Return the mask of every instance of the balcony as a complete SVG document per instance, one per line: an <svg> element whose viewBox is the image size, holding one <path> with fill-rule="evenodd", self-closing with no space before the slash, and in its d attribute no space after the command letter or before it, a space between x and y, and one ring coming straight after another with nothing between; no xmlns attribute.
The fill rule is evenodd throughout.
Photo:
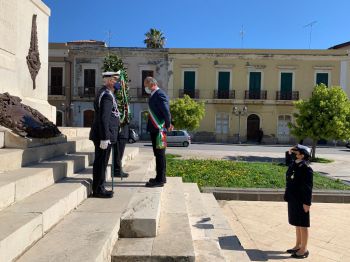
<svg viewBox="0 0 350 262"><path fill-rule="evenodd" d="M78 87L78 96L81 97L86 98L95 97L95 89L97 88L93 87Z"/></svg>
<svg viewBox="0 0 350 262"><path fill-rule="evenodd" d="M65 87L63 86L49 86L49 93L47 93L51 96L65 96Z"/></svg>
<svg viewBox="0 0 350 262"><path fill-rule="evenodd" d="M195 99L199 99L199 90L197 89L193 90L189 90L181 89L179 91L179 98L183 98L185 96L183 95L188 95L190 97Z"/></svg>
<svg viewBox="0 0 350 262"><path fill-rule="evenodd" d="M214 99L235 99L235 91L233 90L214 90Z"/></svg>
<svg viewBox="0 0 350 262"><path fill-rule="evenodd" d="M146 93L145 92L143 88L137 88L137 98L149 98L149 95Z"/></svg>
<svg viewBox="0 0 350 262"><path fill-rule="evenodd" d="M299 100L299 91L292 91L288 92L276 91L276 100Z"/></svg>
<svg viewBox="0 0 350 262"><path fill-rule="evenodd" d="M244 99L259 100L266 100L267 96L267 91L265 90L257 91L253 91L245 90L245 95Z"/></svg>

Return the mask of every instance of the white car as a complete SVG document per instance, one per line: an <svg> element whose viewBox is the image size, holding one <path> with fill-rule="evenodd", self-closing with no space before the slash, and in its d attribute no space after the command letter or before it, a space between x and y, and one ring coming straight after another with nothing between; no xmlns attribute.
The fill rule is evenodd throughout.
<svg viewBox="0 0 350 262"><path fill-rule="evenodd" d="M186 130L175 130L167 132L167 144L170 145L182 145L180 146L188 147L191 143L191 138L189 134L188 134Z"/></svg>

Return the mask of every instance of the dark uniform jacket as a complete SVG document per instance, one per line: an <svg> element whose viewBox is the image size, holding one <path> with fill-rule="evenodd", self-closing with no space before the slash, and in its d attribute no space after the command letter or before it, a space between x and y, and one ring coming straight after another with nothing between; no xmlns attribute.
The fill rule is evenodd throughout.
<svg viewBox="0 0 350 262"><path fill-rule="evenodd" d="M295 201L311 206L312 195L313 181L313 171L311 167L304 161L297 163L294 160L289 167L286 173L286 188L284 198L286 202Z"/></svg>
<svg viewBox="0 0 350 262"><path fill-rule="evenodd" d="M95 142L98 142L102 140L110 140L112 144L117 141L119 125L119 114L116 102L111 92L104 86L98 91L94 101L94 106L95 112L93 124L90 133L89 139Z"/></svg>
<svg viewBox="0 0 350 262"><path fill-rule="evenodd" d="M171 123L171 118L169 106L169 100L165 92L160 89L159 89L150 97L149 102L149 107L156 116L157 116L158 120L162 122L165 121L165 128L169 128ZM156 133L159 132L159 129L155 128L149 118L148 120L147 127L147 131L152 133Z"/></svg>

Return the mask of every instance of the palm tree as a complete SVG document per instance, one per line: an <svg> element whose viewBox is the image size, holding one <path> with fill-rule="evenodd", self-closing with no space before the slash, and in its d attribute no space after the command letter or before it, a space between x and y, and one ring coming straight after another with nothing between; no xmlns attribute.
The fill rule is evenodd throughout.
<svg viewBox="0 0 350 262"><path fill-rule="evenodd" d="M144 43L145 43L147 48L163 48L165 44L166 39L161 31L154 28L151 28L145 35L146 39L145 37Z"/></svg>

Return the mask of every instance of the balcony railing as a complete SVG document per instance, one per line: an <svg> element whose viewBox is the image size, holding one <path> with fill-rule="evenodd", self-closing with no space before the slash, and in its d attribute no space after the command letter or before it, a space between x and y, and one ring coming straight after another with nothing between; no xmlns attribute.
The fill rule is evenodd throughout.
<svg viewBox="0 0 350 262"><path fill-rule="evenodd" d="M214 90L214 99L235 99L235 91L233 90Z"/></svg>
<svg viewBox="0 0 350 262"><path fill-rule="evenodd" d="M282 91L276 91L276 100L299 100L299 91L290 91L286 92Z"/></svg>
<svg viewBox="0 0 350 262"><path fill-rule="evenodd" d="M192 90L180 89L179 92L179 98L183 98L185 94L186 95L190 96L190 97L195 99L199 99L199 93L200 93L198 89Z"/></svg>
<svg viewBox="0 0 350 262"><path fill-rule="evenodd" d="M54 95L60 96L64 96L65 94L65 87L63 86L49 86L49 95L56 96Z"/></svg>
<svg viewBox="0 0 350 262"><path fill-rule="evenodd" d="M245 99L262 100L266 100L267 96L267 92L266 90L258 91L252 91L246 90L245 93Z"/></svg>
<svg viewBox="0 0 350 262"><path fill-rule="evenodd" d="M146 93L145 92L143 88L137 88L137 98L149 98L149 95Z"/></svg>
<svg viewBox="0 0 350 262"><path fill-rule="evenodd" d="M95 96L95 92L96 88L94 87L78 87L78 96L81 97L86 98L90 98Z"/></svg>

